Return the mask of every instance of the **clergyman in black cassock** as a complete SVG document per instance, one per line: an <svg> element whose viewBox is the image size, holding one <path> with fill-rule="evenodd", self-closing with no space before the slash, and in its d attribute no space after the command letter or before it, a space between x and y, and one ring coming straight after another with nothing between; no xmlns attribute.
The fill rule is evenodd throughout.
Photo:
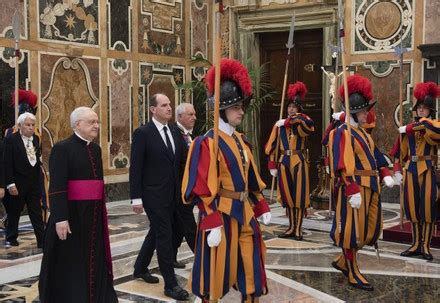
<svg viewBox="0 0 440 303"><path fill-rule="evenodd" d="M44 251L40 274L39 289L41 302L89 302L110 303L118 301L113 285L113 279L109 240L107 216L104 195L103 171L101 153L101 148L96 144L86 139L76 131L72 136L54 145L49 160L50 184L49 192L51 204L51 213L46 232ZM96 114L91 119L84 108L80 108L77 118L87 124L94 124L99 128ZM68 231L64 236L60 236L57 224L67 224Z"/></svg>

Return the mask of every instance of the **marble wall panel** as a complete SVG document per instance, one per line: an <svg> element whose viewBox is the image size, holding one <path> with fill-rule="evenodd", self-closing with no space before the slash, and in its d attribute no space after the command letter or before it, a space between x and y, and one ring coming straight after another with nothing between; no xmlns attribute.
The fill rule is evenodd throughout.
<svg viewBox="0 0 440 303"><path fill-rule="evenodd" d="M38 0L39 24L39 35L40 39L62 42L86 44L89 45L99 45L99 0Z"/></svg>
<svg viewBox="0 0 440 303"><path fill-rule="evenodd" d="M222 57L229 57L232 50L230 50L230 34L231 26L229 23L229 14L231 14L232 13L230 9L227 9L221 16L221 49Z"/></svg>
<svg viewBox="0 0 440 303"><path fill-rule="evenodd" d="M425 0L425 39L424 43L429 44L440 43L440 30L439 32L440 22L439 18L440 14L440 6L438 0Z"/></svg>
<svg viewBox="0 0 440 303"><path fill-rule="evenodd" d="M14 107L10 107L11 97L14 91L15 81L15 58L14 56L15 50L11 48L4 48L0 47L0 124L0 134L4 134L4 130L14 125L15 114L14 113ZM29 66L28 62L29 56L27 51L23 51L19 61L19 86L23 89L32 89L29 80Z"/></svg>
<svg viewBox="0 0 440 303"><path fill-rule="evenodd" d="M125 51L131 51L131 18L132 11L131 0L107 0L108 16L108 48L113 49Z"/></svg>
<svg viewBox="0 0 440 303"><path fill-rule="evenodd" d="M109 74L109 118L109 152L109 167L116 169L125 168L129 166L129 162L131 138L131 123L132 119L131 115L132 93L132 62L123 60L115 60L111 59L108 66Z"/></svg>
<svg viewBox="0 0 440 303"><path fill-rule="evenodd" d="M18 15L21 21L21 39L27 39L28 33L28 1L11 0L9 1L1 1L0 18L0 37L13 37L12 32L12 23L14 14L18 9Z"/></svg>
<svg viewBox="0 0 440 303"><path fill-rule="evenodd" d="M69 119L70 115L74 108L81 106L85 106L92 107L99 114L99 60L90 58L71 58L47 54L40 54L41 73L40 84L41 90L43 137L43 157L47 159L53 144L70 136L72 132ZM99 139L95 140L99 143Z"/></svg>
<svg viewBox="0 0 440 303"><path fill-rule="evenodd" d="M374 100L378 101L375 108L377 118L376 127L373 131L373 137L375 142L382 152L389 153L398 135L397 127L399 114L399 81L400 70L397 64L394 66L388 62L390 68L378 67L386 63L380 64L376 62L376 64L370 63L366 64L364 68L358 69L357 73L370 79L372 83ZM409 94L408 88L410 88L412 82L411 71L411 63L405 63L403 70L403 93L404 99L405 125L411 118L410 103L412 99Z"/></svg>
<svg viewBox="0 0 440 303"><path fill-rule="evenodd" d="M353 18L351 24L353 39L353 44L352 48L355 53L378 52L392 52L394 47L400 45L401 38L403 38L403 47L409 48L412 47L412 40L414 28L414 0L388 1L372 0L359 0L354 2Z"/></svg>
<svg viewBox="0 0 440 303"><path fill-rule="evenodd" d="M143 53L160 55L178 57L185 57L185 51L186 47L185 42L185 21L184 6L182 0L142 0L141 5L141 9L139 13L139 52Z"/></svg>
<svg viewBox="0 0 440 303"><path fill-rule="evenodd" d="M150 119L150 115L148 107L148 101L150 97L157 93L163 93L169 97L173 110L173 122L174 120L174 110L175 106L184 100L184 90L181 86L185 81L185 67L178 65L172 65L156 63L140 63L139 78L140 93L142 97L143 108L139 108L140 111L144 111L139 115L144 119L138 121L141 123L147 123Z"/></svg>
<svg viewBox="0 0 440 303"><path fill-rule="evenodd" d="M207 3L202 0L192 0L191 5L191 56L200 55L207 59L208 53L207 54L208 49L208 7Z"/></svg>

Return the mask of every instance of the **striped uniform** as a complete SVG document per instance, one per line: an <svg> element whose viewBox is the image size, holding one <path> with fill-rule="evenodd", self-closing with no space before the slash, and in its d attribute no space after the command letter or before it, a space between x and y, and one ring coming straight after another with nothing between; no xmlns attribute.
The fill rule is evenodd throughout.
<svg viewBox="0 0 440 303"><path fill-rule="evenodd" d="M437 209L436 205L438 188L436 184L435 169L437 157L437 147L440 142L440 121L423 118L418 122L411 124L407 129L407 133L402 135L402 143L399 147L399 139L390 155L399 158L401 151L404 162L403 183L404 188L403 205L406 218L412 222L413 241L410 251L416 251L423 245L425 252L429 252L431 238L434 224L437 218Z"/></svg>
<svg viewBox="0 0 440 303"><path fill-rule="evenodd" d="M183 202L197 205L199 209L199 215L194 264L191 277L189 282L192 292L199 297L206 300L216 300L224 296L233 285L241 292L243 301L257 301L260 296L267 293L266 273L264 268L265 248L259 224L256 218L270 210L261 193L266 186L260 177L249 146L244 139L243 135L235 132L230 136L223 132L219 131L219 146L218 161L214 157L213 138L212 129L207 135L196 138L190 148L182 185ZM222 226L222 239L218 247L210 248L207 243L208 230ZM241 200L226 197L220 192L224 190L235 193L244 192L249 196Z"/></svg>
<svg viewBox="0 0 440 303"><path fill-rule="evenodd" d="M269 157L269 169L278 169L278 182L277 199L286 210L287 215L289 219L289 228L285 234L295 234L295 236L302 237L302 223L305 211L310 206L309 181L309 165L304 153L306 146L306 137L314 131L314 122L305 114L300 113L289 117L285 121L284 126L279 127L275 124L265 148L265 152ZM279 159L275 159L278 136L280 138L279 151Z"/></svg>
<svg viewBox="0 0 440 303"><path fill-rule="evenodd" d="M380 196L380 178L389 175L388 164L384 156L375 145L373 139L363 128L351 127L352 134L350 139L347 129L348 125L344 124L331 132L329 138L329 144L330 172L336 183L336 210L330 235L336 245L343 249L343 253L333 263L348 277L351 284L368 285L366 278L360 274L356 257L357 250L361 249L364 245L374 245L379 238L382 228L382 218ZM349 203L349 196L357 193L361 193L361 208L356 212ZM356 229L355 216L358 212L358 228L359 240L356 239Z"/></svg>

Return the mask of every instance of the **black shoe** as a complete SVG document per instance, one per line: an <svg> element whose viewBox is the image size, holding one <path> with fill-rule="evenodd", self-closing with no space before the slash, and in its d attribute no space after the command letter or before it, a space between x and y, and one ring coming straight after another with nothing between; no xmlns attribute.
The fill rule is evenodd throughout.
<svg viewBox="0 0 440 303"><path fill-rule="evenodd" d="M422 254L423 259L431 261L429 260L433 260L433 256L432 255L429 251L427 252L426 253L424 249L423 249L421 254Z"/></svg>
<svg viewBox="0 0 440 303"><path fill-rule="evenodd" d="M339 271L340 271L345 275L343 276L348 277L348 270L342 268L337 265L337 262L333 261L331 264L333 267Z"/></svg>
<svg viewBox="0 0 440 303"><path fill-rule="evenodd" d="M362 284L352 283L348 283L355 288L362 290L369 291L373 291L374 289L374 287L370 284Z"/></svg>
<svg viewBox="0 0 440 303"><path fill-rule="evenodd" d="M12 246L19 246L19 242L16 240L12 240L8 241L5 241L5 246L9 247Z"/></svg>
<svg viewBox="0 0 440 303"><path fill-rule="evenodd" d="M302 235L300 236L296 236L296 234L293 238L295 239L293 240L299 241L303 241L303 236Z"/></svg>
<svg viewBox="0 0 440 303"><path fill-rule="evenodd" d="M278 235L278 238L293 238L295 237L294 233L285 233Z"/></svg>
<svg viewBox="0 0 440 303"><path fill-rule="evenodd" d="M146 283L155 284L159 283L159 278L150 274L149 272L145 273L134 273L133 276L134 278L138 278L143 279Z"/></svg>
<svg viewBox="0 0 440 303"><path fill-rule="evenodd" d="M421 254L421 250L420 248L416 249L418 250L412 251L409 249L406 250L399 255L401 256L408 257L412 257L421 255L422 253Z"/></svg>
<svg viewBox="0 0 440 303"><path fill-rule="evenodd" d="M175 261L174 260L173 267L176 268L182 269L186 267L186 266L183 262Z"/></svg>
<svg viewBox="0 0 440 303"><path fill-rule="evenodd" d="M172 298L176 300L187 300L189 297L189 293L178 285L170 289L165 288L164 294L167 296Z"/></svg>

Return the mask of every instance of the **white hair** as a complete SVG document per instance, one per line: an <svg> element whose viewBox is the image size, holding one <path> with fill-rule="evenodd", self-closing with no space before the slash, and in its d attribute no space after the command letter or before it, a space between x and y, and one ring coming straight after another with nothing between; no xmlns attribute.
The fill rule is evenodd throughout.
<svg viewBox="0 0 440 303"><path fill-rule="evenodd" d="M73 128L73 130L76 126L76 123L83 118L84 115L91 112L95 113L95 112L92 108L86 107L76 107L72 112L70 116L70 120L71 128Z"/></svg>
<svg viewBox="0 0 440 303"><path fill-rule="evenodd" d="M36 118L34 114L27 112L25 112L18 117L17 122L18 125L22 125L27 119L33 120L31 121L36 122Z"/></svg>
<svg viewBox="0 0 440 303"><path fill-rule="evenodd" d="M194 107L193 106L193 104L189 103L187 103L183 102L185 103L181 103L176 107L175 112L175 114L176 118L184 113L186 109L190 106Z"/></svg>

